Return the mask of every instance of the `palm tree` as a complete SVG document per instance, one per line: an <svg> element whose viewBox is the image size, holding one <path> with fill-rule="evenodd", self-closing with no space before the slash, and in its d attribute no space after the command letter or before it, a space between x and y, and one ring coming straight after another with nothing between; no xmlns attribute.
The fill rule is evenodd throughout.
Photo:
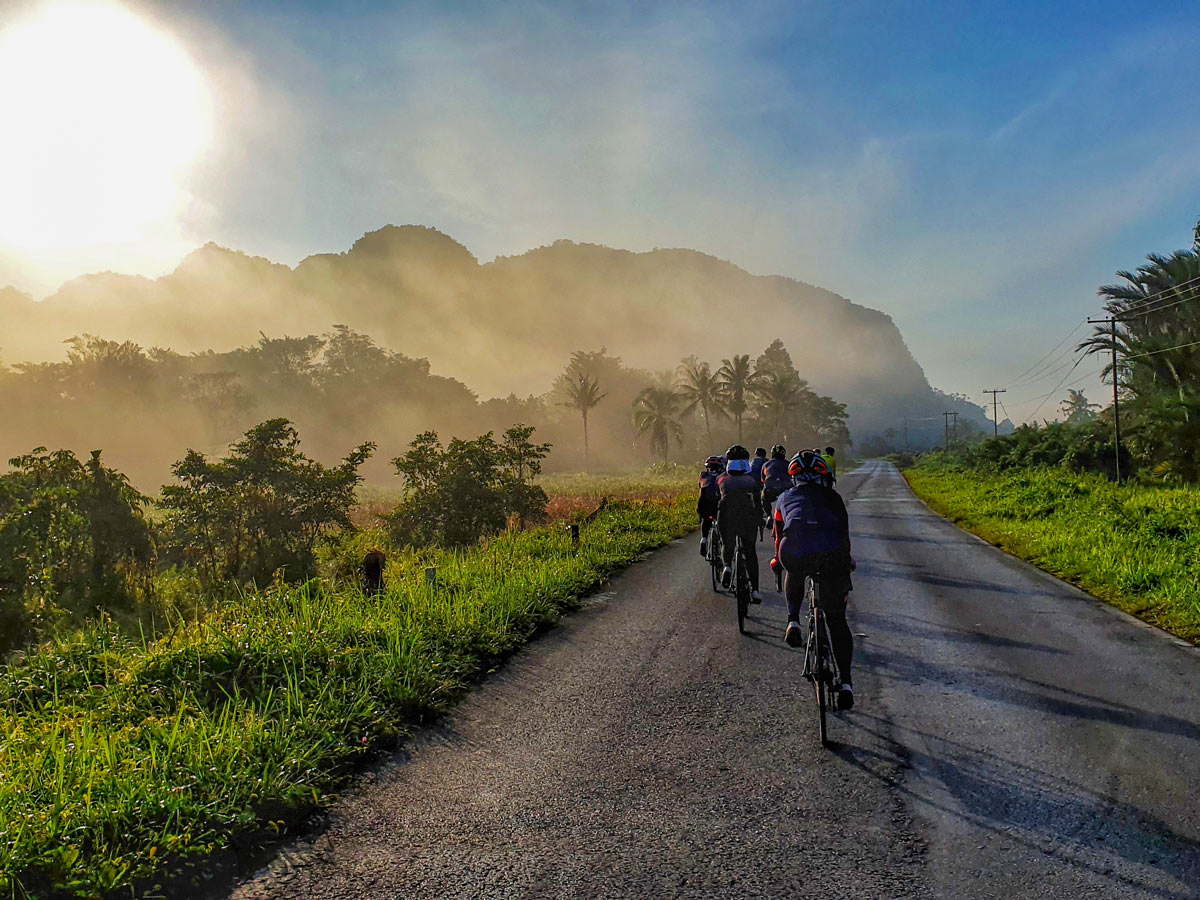
<svg viewBox="0 0 1200 900"><path fill-rule="evenodd" d="M737 424L739 444L743 439L743 417L748 408L747 398L757 380L752 367L749 354L734 355L731 359L724 359L716 377L721 385L725 408L732 414Z"/></svg>
<svg viewBox="0 0 1200 900"><path fill-rule="evenodd" d="M585 457L584 469L588 468L589 451L588 430L588 416L590 411L598 405L600 401L606 397L608 393L600 393L598 379L591 377L584 373L580 373L566 384L567 399L562 405L577 409L582 415Z"/></svg>
<svg viewBox="0 0 1200 900"><path fill-rule="evenodd" d="M1067 424L1077 424L1092 421L1097 418L1099 405L1089 402L1082 390L1069 389L1067 399L1060 404L1060 408Z"/></svg>
<svg viewBox="0 0 1200 900"><path fill-rule="evenodd" d="M713 413L725 415L723 399L724 395L722 383L711 370L707 362L699 362L694 355L683 360L677 371L679 381L676 387L676 392L683 404L682 415L689 415L700 409L703 415L708 443L711 443L711 432L710 417Z"/></svg>
<svg viewBox="0 0 1200 900"><path fill-rule="evenodd" d="M1109 325L1099 325L1092 336L1078 346L1090 354L1117 352L1121 386L1135 396L1150 396L1171 390L1182 401L1200 378L1200 356L1194 346L1182 346L1200 340L1200 308L1194 301L1200 297L1200 251L1178 251L1172 255L1150 254L1147 262L1135 272L1121 271L1116 274L1126 282L1102 286L1097 293L1105 299L1105 310L1117 320L1115 334ZM1102 374L1111 378L1113 364L1109 361Z"/></svg>
<svg viewBox="0 0 1200 900"><path fill-rule="evenodd" d="M681 404L681 398L669 388L650 386L641 391L634 402L633 421L638 435L649 434L651 448L661 452L664 462L669 461L669 443L672 436L678 441L682 441L682 428L677 418Z"/></svg>
<svg viewBox="0 0 1200 900"><path fill-rule="evenodd" d="M772 370L765 377L757 379L751 390L758 401L761 410L772 417L774 431L778 433L783 417L787 414L799 411L803 408L807 385L805 381L791 372Z"/></svg>

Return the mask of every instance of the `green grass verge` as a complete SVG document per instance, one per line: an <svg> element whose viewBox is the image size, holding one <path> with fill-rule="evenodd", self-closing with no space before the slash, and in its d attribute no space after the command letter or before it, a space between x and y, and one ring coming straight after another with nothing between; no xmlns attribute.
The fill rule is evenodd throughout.
<svg viewBox="0 0 1200 900"><path fill-rule="evenodd" d="M154 641L134 641L114 627L97 626L37 649L9 666L0 680L0 892L17 896L98 895L137 884L142 892L213 851L271 828L285 828L319 805L364 755L394 746L412 728L441 713L503 658L622 567L694 527L694 500L687 494L662 502L627 501L609 508L582 529L581 547L573 551L561 526L498 537L468 551L401 555L388 560L386 592L378 597L316 581L300 587L280 586L218 605L199 620ZM349 556L381 537L364 533L342 551ZM426 565L437 565L437 590L426 588Z"/></svg>
<svg viewBox="0 0 1200 900"><path fill-rule="evenodd" d="M915 492L939 513L986 540L1181 638L1200 644L1200 489L1116 485L1099 476L1054 469L1023 469L998 472L927 464L908 469L903 473Z"/></svg>

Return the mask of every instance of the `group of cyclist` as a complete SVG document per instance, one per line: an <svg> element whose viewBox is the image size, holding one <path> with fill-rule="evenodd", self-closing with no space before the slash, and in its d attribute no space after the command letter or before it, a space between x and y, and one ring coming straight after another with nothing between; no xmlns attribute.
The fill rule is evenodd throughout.
<svg viewBox="0 0 1200 900"><path fill-rule="evenodd" d="M836 463L834 448L802 450L789 459L783 445L772 446L769 458L765 448L758 448L753 459L746 448L737 443L720 456L707 457L699 481L700 490L697 510L702 528L700 554L707 556L713 528L717 529L722 550L722 585L729 587L733 575L735 544L740 536L743 548L753 548L765 519L770 521L775 553L771 561L772 572L783 573L788 620L783 640L790 646L799 647L805 642L800 617L806 576L820 577L819 606L825 613L834 655L842 681L837 693L838 708L849 709L854 703L850 672L854 640L845 616L854 562L851 556L848 516L844 501L835 489ZM751 603L761 603L758 556L752 549L742 555L752 589Z"/></svg>

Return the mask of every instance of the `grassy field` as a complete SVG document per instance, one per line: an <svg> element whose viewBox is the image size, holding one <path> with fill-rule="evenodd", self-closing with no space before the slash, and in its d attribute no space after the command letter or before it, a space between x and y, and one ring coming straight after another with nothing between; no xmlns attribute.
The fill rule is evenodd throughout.
<svg viewBox="0 0 1200 900"><path fill-rule="evenodd" d="M670 499L682 492L695 490L697 484L698 468L674 465L665 469L661 466L622 474L593 475L580 473L543 475L537 480L549 498L547 509L551 522L572 520L592 512L605 497L612 501L641 501ZM380 517L394 509L402 497L402 489L394 485L363 485L358 492L358 505L351 516L357 526L367 528L377 526Z"/></svg>
<svg viewBox="0 0 1200 900"><path fill-rule="evenodd" d="M907 469L904 473L914 491L936 511L983 538L1153 624L1194 643L1200 643L1200 489L1114 485L1100 476L1076 474L1060 469L1027 469L996 472L928 464Z"/></svg>
<svg viewBox="0 0 1200 900"><path fill-rule="evenodd" d="M359 760L395 746L411 729L437 716L507 655L622 567L695 526L693 496L644 482L583 527L578 550L557 525L499 536L465 552L392 553L383 594L371 597L336 577L271 589L226 601L157 640L134 639L103 623L38 649L8 666L0 681L0 894L39 897L63 893L92 897L136 884L139 896L155 896L157 885L219 849L254 842L266 833L287 828L322 803ZM363 532L326 560L331 572L385 539L381 532ZM614 496L616 485L586 482L602 496ZM426 586L426 566L437 566L437 588Z"/></svg>

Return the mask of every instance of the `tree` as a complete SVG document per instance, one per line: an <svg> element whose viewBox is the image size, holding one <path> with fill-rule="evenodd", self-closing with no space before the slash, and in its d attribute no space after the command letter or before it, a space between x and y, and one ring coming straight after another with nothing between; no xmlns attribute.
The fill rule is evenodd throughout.
<svg viewBox="0 0 1200 900"><path fill-rule="evenodd" d="M1118 379L1126 402L1122 402L1122 421L1128 425L1130 442L1138 463L1156 470L1163 476L1188 481L1200 478L1200 449L1193 437L1200 426L1200 302L1200 249L1164 255L1152 253L1136 272L1117 272L1123 282L1100 287L1099 294L1106 298L1105 309L1119 324L1098 326L1092 336L1078 346L1090 354L1102 354L1106 361L1103 376ZM1116 350L1116 372L1109 355Z"/></svg>
<svg viewBox="0 0 1200 900"><path fill-rule="evenodd" d="M1083 391L1074 389L1069 389L1068 397L1059 405L1067 424L1079 424L1097 419L1099 405L1088 401Z"/></svg>
<svg viewBox="0 0 1200 900"><path fill-rule="evenodd" d="M43 446L9 461L12 471L0 476L0 653L13 648L65 618L80 619L104 608L130 607L136 587L153 560L154 544L150 524L142 512L148 500L132 488L124 475L102 465L99 451L94 451L85 465L68 450L49 452Z"/></svg>
<svg viewBox="0 0 1200 900"><path fill-rule="evenodd" d="M411 442L409 451L393 461L397 473L404 478L404 497L395 511L386 518L395 542L415 547L436 546L464 546L478 541L482 536L502 530L514 516L520 523L543 521L548 498L542 488L532 482L551 446L530 441L534 428L519 424L507 430L499 443L490 431L472 440L454 439L443 449L435 432L424 432Z"/></svg>
<svg viewBox="0 0 1200 900"><path fill-rule="evenodd" d="M694 355L683 360L677 371L678 381L676 392L683 402L682 415L690 415L698 409L703 413L707 443L711 445L711 429L710 418L712 414L725 415L723 382L711 371L708 362L699 362Z"/></svg>
<svg viewBox="0 0 1200 900"><path fill-rule="evenodd" d="M682 428L677 418L681 404L681 398L669 388L652 386L644 389L635 400L633 418L635 428L639 436L649 434L651 449L661 452L664 462L669 462L669 447L672 436L678 441L682 439Z"/></svg>
<svg viewBox="0 0 1200 900"><path fill-rule="evenodd" d="M580 373L568 383L566 389L568 399L563 404L580 411L582 417L584 442L584 465L586 470L588 464L589 450L588 427L588 413L608 395L600 392L598 379L592 377L584 373Z"/></svg>
<svg viewBox="0 0 1200 900"><path fill-rule="evenodd" d="M805 381L792 372L770 369L763 377L759 377L755 380L752 391L759 404L760 408L771 420L774 434L779 434L784 416L799 412L804 408L805 394L810 394Z"/></svg>
<svg viewBox="0 0 1200 900"><path fill-rule="evenodd" d="M314 548L318 539L330 532L351 527L349 515L361 477L357 471L376 448L372 443L362 443L337 466L327 467L301 453L299 434L289 420L276 417L250 429L223 460L212 462L193 449L171 468L178 482L163 487L160 504L166 513L167 538L164 545L173 561L197 565L208 580L223 578L262 583L282 573L290 579L309 577L314 567Z"/></svg>
<svg viewBox="0 0 1200 900"><path fill-rule="evenodd" d="M748 408L748 398L757 380L748 354L736 355L729 359L723 359L721 368L716 372L722 388L724 406L734 418L737 424L739 444L743 439L743 417Z"/></svg>

